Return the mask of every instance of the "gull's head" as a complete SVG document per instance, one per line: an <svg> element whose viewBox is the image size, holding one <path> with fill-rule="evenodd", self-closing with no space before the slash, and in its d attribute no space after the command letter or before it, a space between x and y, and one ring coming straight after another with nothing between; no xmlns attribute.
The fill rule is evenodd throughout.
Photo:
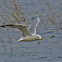
<svg viewBox="0 0 62 62"><path fill-rule="evenodd" d="M36 36L38 40L43 40L40 35L37 34Z"/></svg>

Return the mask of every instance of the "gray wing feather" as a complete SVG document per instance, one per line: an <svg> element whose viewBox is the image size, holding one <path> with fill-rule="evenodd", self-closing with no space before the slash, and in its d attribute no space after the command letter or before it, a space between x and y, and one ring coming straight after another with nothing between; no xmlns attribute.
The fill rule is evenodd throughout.
<svg viewBox="0 0 62 62"><path fill-rule="evenodd" d="M25 25L17 24L19 25L14 25L15 27L19 29L22 33L23 37L30 36L31 36L31 33L30 33Z"/></svg>
<svg viewBox="0 0 62 62"><path fill-rule="evenodd" d="M23 37L30 36L31 36L31 34L27 28L27 26L26 25L18 24L14 24L10 25L0 26L3 27L14 28L15 28L19 29L22 33Z"/></svg>
<svg viewBox="0 0 62 62"><path fill-rule="evenodd" d="M33 34L36 34L36 28L40 20L39 17L33 17L32 19L34 22L28 27L29 31Z"/></svg>

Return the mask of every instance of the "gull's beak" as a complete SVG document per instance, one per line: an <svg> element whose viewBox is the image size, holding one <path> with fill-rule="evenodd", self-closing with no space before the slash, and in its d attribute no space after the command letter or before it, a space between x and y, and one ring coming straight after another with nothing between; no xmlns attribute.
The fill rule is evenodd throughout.
<svg viewBox="0 0 62 62"><path fill-rule="evenodd" d="M39 40L44 40L42 38Z"/></svg>

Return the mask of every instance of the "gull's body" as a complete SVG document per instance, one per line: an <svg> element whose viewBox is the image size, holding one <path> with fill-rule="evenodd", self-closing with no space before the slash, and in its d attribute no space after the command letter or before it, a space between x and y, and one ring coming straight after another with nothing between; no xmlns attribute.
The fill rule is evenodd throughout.
<svg viewBox="0 0 62 62"><path fill-rule="evenodd" d="M15 28L19 29L22 33L22 35L23 35L21 39L17 40L18 41L31 41L38 40L39 43L39 40L42 40L40 35L36 34L36 28L38 24L40 21L41 20L37 17L35 21L27 28L27 26L22 24L14 24L10 25L0 26L0 27L4 27L7 26L11 28ZM35 18L34 17L34 19L35 19Z"/></svg>
<svg viewBox="0 0 62 62"><path fill-rule="evenodd" d="M38 37L40 35L34 35L34 34L31 36L23 37L17 41L31 41L40 40L41 38L41 36L39 40Z"/></svg>

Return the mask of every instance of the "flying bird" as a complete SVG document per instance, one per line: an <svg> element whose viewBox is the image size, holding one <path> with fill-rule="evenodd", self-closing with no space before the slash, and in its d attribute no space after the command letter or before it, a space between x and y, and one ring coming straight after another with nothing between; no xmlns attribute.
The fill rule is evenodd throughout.
<svg viewBox="0 0 62 62"><path fill-rule="evenodd" d="M41 36L37 34L36 33L36 28L38 25L38 24L40 21L39 17L33 17L32 19L34 20L32 24L31 22L31 25L27 27L26 25L20 24L16 24L6 25L0 26L0 27L4 27L5 29L5 27L16 28L20 31L22 32L22 37L18 40L16 41L33 41L37 40L37 44L39 44L39 40L42 40Z"/></svg>

